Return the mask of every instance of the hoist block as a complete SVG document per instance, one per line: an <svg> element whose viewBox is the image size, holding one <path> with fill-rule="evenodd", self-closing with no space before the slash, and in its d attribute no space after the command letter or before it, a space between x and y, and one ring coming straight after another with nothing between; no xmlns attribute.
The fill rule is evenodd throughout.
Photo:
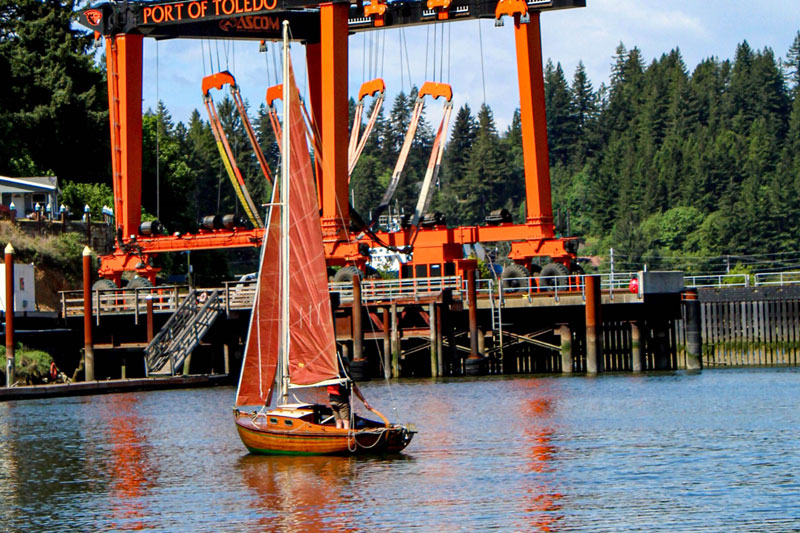
<svg viewBox="0 0 800 533"><path fill-rule="evenodd" d="M504 15L512 16L518 15L522 16L528 13L527 3L523 0L500 0L497 4L495 11L495 18L499 19Z"/></svg>

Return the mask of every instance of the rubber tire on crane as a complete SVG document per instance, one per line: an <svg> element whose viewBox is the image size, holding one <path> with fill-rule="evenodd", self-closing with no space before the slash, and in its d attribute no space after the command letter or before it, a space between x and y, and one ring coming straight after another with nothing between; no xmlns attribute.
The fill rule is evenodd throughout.
<svg viewBox="0 0 800 533"><path fill-rule="evenodd" d="M556 280L550 279L545 279L557 276L568 276L569 274L567 267L560 263L549 263L543 267L539 275L539 287L544 290L553 288L556 284Z"/></svg>
<svg viewBox="0 0 800 533"><path fill-rule="evenodd" d="M360 360L353 359L349 364L349 376L355 381L370 381L370 369L368 360L365 358Z"/></svg>
<svg viewBox="0 0 800 533"><path fill-rule="evenodd" d="M125 288L133 289L138 288L152 288L154 285L146 278L137 276L130 280Z"/></svg>
<svg viewBox="0 0 800 533"><path fill-rule="evenodd" d="M114 290L118 289L117 285L111 280L105 278L101 278L94 282L92 286L92 290Z"/></svg>
<svg viewBox="0 0 800 533"><path fill-rule="evenodd" d="M339 269L336 273L334 277L334 282L351 282L355 278L361 278L362 274L356 267L352 266L347 266Z"/></svg>
<svg viewBox="0 0 800 533"><path fill-rule="evenodd" d="M503 288L505 290L523 289L527 288L525 282L519 279L512 279L515 278L530 278L530 271L522 265L514 263L504 267L501 276Z"/></svg>

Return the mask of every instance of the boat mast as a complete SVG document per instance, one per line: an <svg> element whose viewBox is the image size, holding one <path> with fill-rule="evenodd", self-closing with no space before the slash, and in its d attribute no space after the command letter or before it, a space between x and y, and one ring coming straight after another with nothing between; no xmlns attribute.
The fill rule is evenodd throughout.
<svg viewBox="0 0 800 533"><path fill-rule="evenodd" d="M280 185L281 205L281 219L280 223L282 244L280 260L281 276L281 350L279 354L279 382L280 404L288 404L289 372L289 346L290 342L289 325L290 316L289 307L289 194L290 162L291 158L290 147L290 89L289 66L289 20L283 20L283 112L281 181Z"/></svg>

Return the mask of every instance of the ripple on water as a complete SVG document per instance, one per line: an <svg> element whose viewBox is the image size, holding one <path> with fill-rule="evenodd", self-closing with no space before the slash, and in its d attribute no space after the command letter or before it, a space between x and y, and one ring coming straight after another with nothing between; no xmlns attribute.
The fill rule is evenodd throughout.
<svg viewBox="0 0 800 533"><path fill-rule="evenodd" d="M795 434L800 426L800 373L795 369L750 369L632 376L621 374L594 379L539 377L421 380L365 383L362 387L372 403L390 413L393 400L402 421L413 420L420 431L405 454L390 458L316 457L262 457L247 454L235 432L230 412L233 390L228 388L138 393L0 404L0 515L7 530L107 530L220 531L397 530L454 531L497 529L514 531L601 530L647 530L713 531L792 530L800 525L800 445Z"/></svg>

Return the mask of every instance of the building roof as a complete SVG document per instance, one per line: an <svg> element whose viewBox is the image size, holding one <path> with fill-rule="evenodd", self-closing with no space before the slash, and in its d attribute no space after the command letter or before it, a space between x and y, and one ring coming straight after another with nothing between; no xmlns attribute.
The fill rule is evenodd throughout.
<svg viewBox="0 0 800 533"><path fill-rule="evenodd" d="M53 176L14 178L4 176L0 176L0 186L7 191L11 190L14 192L57 192L58 188L57 177Z"/></svg>

